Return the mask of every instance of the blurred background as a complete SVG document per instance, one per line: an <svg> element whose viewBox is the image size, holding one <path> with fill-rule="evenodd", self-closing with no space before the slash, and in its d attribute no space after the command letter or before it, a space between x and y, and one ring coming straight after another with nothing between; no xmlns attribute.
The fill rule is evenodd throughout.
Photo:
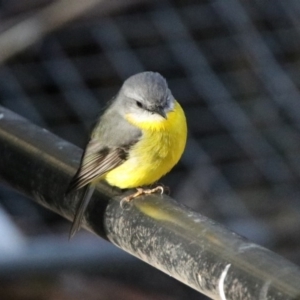
<svg viewBox="0 0 300 300"><path fill-rule="evenodd" d="M0 0L0 104L80 147L84 147L92 124L105 104L118 90L125 79L132 74L146 70L158 71L165 76L174 95L181 103L186 113L189 130L188 144L183 158L173 171L162 180L169 187L173 198L253 241L278 253L296 264L300 264L300 63L300 2L296 0L179 0L175 1L61 0ZM46 210L0 183L0 299L188 299L208 299L83 230L68 243L70 223Z"/></svg>

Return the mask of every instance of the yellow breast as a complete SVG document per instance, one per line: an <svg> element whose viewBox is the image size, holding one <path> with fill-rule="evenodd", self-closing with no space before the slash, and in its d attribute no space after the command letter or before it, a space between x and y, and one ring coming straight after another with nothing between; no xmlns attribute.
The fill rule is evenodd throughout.
<svg viewBox="0 0 300 300"><path fill-rule="evenodd" d="M173 112L169 112L166 119L155 121L137 121L133 119L128 115L126 117L129 122L142 130L142 138L130 150L129 157L123 164L107 173L104 178L109 184L121 188L132 188L151 184L157 181L164 175L170 171L179 160L185 148L187 135L187 127L184 112L176 100Z"/></svg>

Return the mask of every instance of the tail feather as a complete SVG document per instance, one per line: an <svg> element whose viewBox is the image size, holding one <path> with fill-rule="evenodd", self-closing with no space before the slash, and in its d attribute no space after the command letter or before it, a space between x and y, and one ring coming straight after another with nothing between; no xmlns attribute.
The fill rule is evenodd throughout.
<svg viewBox="0 0 300 300"><path fill-rule="evenodd" d="M77 208L73 222L72 226L70 231L69 238L70 239L77 233L81 226L81 223L86 209L89 203L95 188L96 187L92 184L89 184L87 187L85 192Z"/></svg>

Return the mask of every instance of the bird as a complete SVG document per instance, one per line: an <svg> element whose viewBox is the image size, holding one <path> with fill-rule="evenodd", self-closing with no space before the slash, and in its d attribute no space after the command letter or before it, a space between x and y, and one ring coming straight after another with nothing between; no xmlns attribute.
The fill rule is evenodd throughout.
<svg viewBox="0 0 300 300"><path fill-rule="evenodd" d="M162 75L156 72L147 71L133 75L125 80L117 95L111 100L98 119L92 131L88 142L82 156L79 168L69 184L66 194L87 187L78 205L70 232L70 239L80 229L82 220L97 183L102 180L106 181L109 185L122 189L129 189L136 188L138 191L122 200L129 201L143 194L151 194L159 191L163 194L164 188L160 186L150 189L145 187L155 183L166 174L177 164L185 149L187 137L187 126L185 114L181 106L171 93L166 80Z"/></svg>

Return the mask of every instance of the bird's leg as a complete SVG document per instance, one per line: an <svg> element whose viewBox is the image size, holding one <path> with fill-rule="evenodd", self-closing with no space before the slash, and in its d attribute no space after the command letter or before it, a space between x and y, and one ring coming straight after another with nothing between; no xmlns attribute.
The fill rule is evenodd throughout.
<svg viewBox="0 0 300 300"><path fill-rule="evenodd" d="M159 191L161 195L165 192L164 191L165 187L160 185L156 187L151 189L137 188L137 191L134 193L128 196L123 198L121 201L122 202L129 202L135 198L142 195L151 194L155 193Z"/></svg>

